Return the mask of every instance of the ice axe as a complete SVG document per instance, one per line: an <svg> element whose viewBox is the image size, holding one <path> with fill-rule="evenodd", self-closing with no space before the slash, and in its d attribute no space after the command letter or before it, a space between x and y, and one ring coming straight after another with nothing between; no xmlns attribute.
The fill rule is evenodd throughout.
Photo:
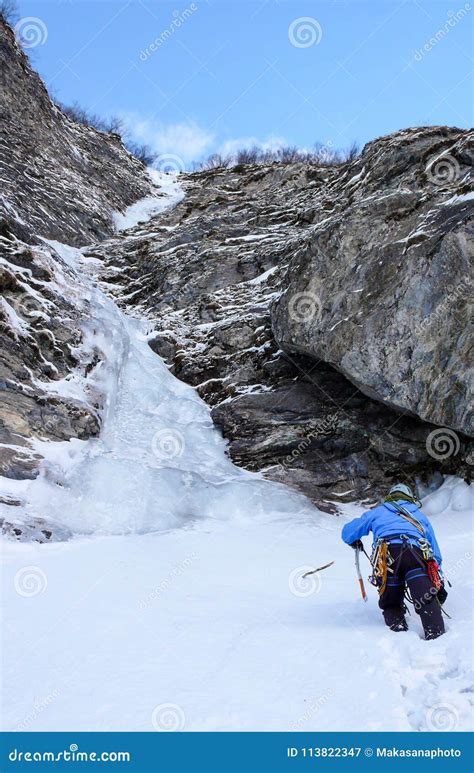
<svg viewBox="0 0 474 773"><path fill-rule="evenodd" d="M357 575L360 587L361 594L364 601L367 602L368 598L365 589L364 583L361 572L360 567L360 559L359 561L360 553L360 548L355 548L355 563Z"/></svg>
<svg viewBox="0 0 474 773"><path fill-rule="evenodd" d="M302 578L303 579L310 575L323 570L329 567L334 564L334 560L329 563L324 565L313 570L311 570L305 573Z"/></svg>

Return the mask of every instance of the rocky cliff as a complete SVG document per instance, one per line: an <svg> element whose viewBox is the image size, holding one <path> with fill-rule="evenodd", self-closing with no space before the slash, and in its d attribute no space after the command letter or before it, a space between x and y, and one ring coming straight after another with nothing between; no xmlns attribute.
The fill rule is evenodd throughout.
<svg viewBox="0 0 474 773"><path fill-rule="evenodd" d="M285 291L274 307L273 329L280 346L289 352L300 352L333 365L369 395L412 415L474 435L472 347L472 260L474 256L474 199L473 186L474 134L453 129L433 128L401 132L369 144L360 159L343 170L335 183L329 184L325 196L333 204L329 212L317 200L309 217L314 224L291 257Z"/></svg>
<svg viewBox="0 0 474 773"><path fill-rule="evenodd" d="M17 43L10 27L0 18L0 163L1 170L0 217L9 220L17 236L30 241L37 235L79 246L111 235L114 230L111 213L120 210L151 191L152 184L144 166L126 151L119 136L105 133L76 123L65 115L52 101L41 79L32 69L26 56Z"/></svg>
<svg viewBox="0 0 474 773"><path fill-rule="evenodd" d="M304 491L323 507L332 508L331 502L377 495L394 477L410 478L437 469L464 472L467 438L461 433L455 437L455 454L432 447L439 439L435 425L422 422L419 417L457 429L452 405L464 411L469 387L464 285L470 248L472 207L468 192L469 133L442 127L405 131L370 144L358 160L335 168L307 164L248 166L204 172L183 177L186 196L182 203L165 215L126 234L120 243L105 242L88 253L104 262L100 278L119 303L149 317L156 331L149 344L164 357L175 375L193 385L213 407L212 416L230 442L229 451L235 462ZM368 344L387 349L386 356L398 366L398 373L377 372L380 382L391 386L390 400L377 384L369 389L370 367L363 378L366 357L361 349L359 369L354 377L326 352L325 346L340 326L339 351L345 352L343 322L348 304L363 324L367 303L387 325L384 339L382 325L372 332L366 320ZM460 175L444 185L429 184L423 176L424 165L448 148L459 157ZM445 243L443 266L451 266L450 285L440 277L435 288L423 262L417 264L414 256L440 242ZM421 378L433 395L437 388L438 402L430 406L428 393L409 408L392 396L401 381L414 396ZM330 241L334 224L343 230L345 242L336 228L332 243L340 250L325 264L312 257L322 231ZM424 328L419 351L424 349L424 371L410 372L410 344L422 319ZM328 336L313 338L311 325L318 325L326 308L333 311ZM454 281L462 283L456 310L449 289ZM454 368L457 373L460 394L451 394ZM405 291L412 261L412 297ZM437 335L441 324L449 334L443 339ZM398 357L388 347L393 337ZM416 296L421 308L414 309Z"/></svg>
<svg viewBox="0 0 474 773"><path fill-rule="evenodd" d="M185 198L172 209L121 234L114 234L111 213L150 193L151 183L144 169L124 150L119 138L74 124L53 103L17 45L9 28L0 26L2 70L2 223L0 231L2 306L0 350L2 354L1 472L12 478L34 478L38 471L43 443L97 435L105 396L99 382L106 354L91 317L91 298L67 260L67 251L51 240L88 246L84 257L106 291L127 311L150 319L150 345L177 377L194 386L212 408L212 416L229 442L229 453L238 464L303 491L321 507L333 511L340 501L375 499L395 477L411 481L437 470L468 475L471 426L467 324L470 259L472 255L472 133L445 127L411 128L368 144L359 158L335 167L308 163L248 165L181 175Z"/></svg>
<svg viewBox="0 0 474 773"><path fill-rule="evenodd" d="M100 411L104 397L92 384L92 374L104 357L100 349L89 341L84 327L90 311L88 293L73 271L49 245L28 245L13 237L0 236L0 284L2 295L0 310L0 392L1 396L0 429L0 474L10 478L27 479L36 478L41 458L40 443L85 438L98 434L100 426Z"/></svg>
<svg viewBox="0 0 474 773"><path fill-rule="evenodd" d="M125 150L119 137L77 124L65 116L51 100L43 83L18 45L11 28L0 19L0 154L1 174L0 205L0 380L1 390L0 433L0 471L4 476L22 479L36 477L41 457L38 443L91 437L99 432L101 407L104 397L91 385L93 373L103 358L103 354L85 331L91 313L87 293L75 274L46 239L81 245L114 233L113 212L156 190L145 168Z"/></svg>

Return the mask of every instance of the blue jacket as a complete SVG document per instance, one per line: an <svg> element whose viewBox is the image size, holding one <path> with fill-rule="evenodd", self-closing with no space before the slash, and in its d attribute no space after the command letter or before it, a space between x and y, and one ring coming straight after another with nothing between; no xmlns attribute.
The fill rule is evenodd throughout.
<svg viewBox="0 0 474 773"><path fill-rule="evenodd" d="M398 513L396 507L391 503L383 503L371 510L364 512L361 517L353 519L342 528L342 538L347 544L351 544L362 537L368 535L372 530L374 543L381 537L406 534L410 543L416 545L422 535L418 529ZM442 563L441 553L431 524L428 519L415 504L400 499L400 504L418 520L425 530L425 537L431 546L435 557L440 567Z"/></svg>

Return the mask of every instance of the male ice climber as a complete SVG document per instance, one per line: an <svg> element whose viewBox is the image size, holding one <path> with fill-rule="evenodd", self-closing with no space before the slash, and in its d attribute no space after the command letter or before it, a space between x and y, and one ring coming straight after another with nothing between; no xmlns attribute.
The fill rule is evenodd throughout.
<svg viewBox="0 0 474 773"><path fill-rule="evenodd" d="M419 508L421 504L407 485L398 483L392 487L383 503L346 524L342 531L342 540L358 551L364 549L360 538L373 532L373 550L371 560L373 568L372 583L377 586L380 594L379 605L382 610L386 625L393 631L406 631L408 627L405 617L406 608L404 602L406 585L415 609L420 616L426 639L433 639L443 634L445 630L441 606L447 596L441 571L442 557L431 523Z"/></svg>

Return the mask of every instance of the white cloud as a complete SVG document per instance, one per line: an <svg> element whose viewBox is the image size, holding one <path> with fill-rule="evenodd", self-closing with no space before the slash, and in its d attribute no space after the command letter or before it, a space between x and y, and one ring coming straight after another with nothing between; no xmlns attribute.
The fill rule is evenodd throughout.
<svg viewBox="0 0 474 773"><path fill-rule="evenodd" d="M145 143L151 147L153 151L159 154L172 154L179 157L186 164L199 158L208 151L214 141L214 134L200 127L195 123L188 123L164 124L163 122L133 114L127 114L122 116L130 133L136 141Z"/></svg>
<svg viewBox="0 0 474 773"><path fill-rule="evenodd" d="M183 122L171 124L166 124L161 121L134 113L121 114L130 135L135 141L149 145L154 152L160 155L172 155L183 162L183 167L194 161L198 161L212 153L216 152L224 156L234 156L239 150L257 147L265 151L278 149L290 145L284 137L270 135L265 139L260 139L255 136L245 136L227 140L219 144L214 133L200 126L194 122Z"/></svg>

